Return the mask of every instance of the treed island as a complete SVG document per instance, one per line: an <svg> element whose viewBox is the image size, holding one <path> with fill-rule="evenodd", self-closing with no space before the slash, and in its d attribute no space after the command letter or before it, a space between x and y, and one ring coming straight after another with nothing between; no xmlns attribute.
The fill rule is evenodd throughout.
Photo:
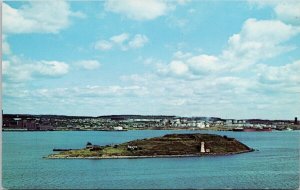
<svg viewBox="0 0 300 190"><path fill-rule="evenodd" d="M186 157L190 156L227 155L243 153L254 151L253 149L233 138L212 134L201 134L198 133L194 134L168 134L161 137L157 137L145 139L140 139L127 142L121 144L101 146L99 145L94 145L89 141L83 149L53 149L59 153L49 155L45 158L56 159L72 158L75 159L97 159L120 158L140 158L163 157Z"/></svg>

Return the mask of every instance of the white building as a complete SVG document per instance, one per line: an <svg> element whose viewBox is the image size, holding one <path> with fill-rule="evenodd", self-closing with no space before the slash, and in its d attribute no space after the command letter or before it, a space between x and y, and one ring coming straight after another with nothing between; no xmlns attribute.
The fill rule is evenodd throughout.
<svg viewBox="0 0 300 190"><path fill-rule="evenodd" d="M199 122L198 124L197 122L197 127L200 128L205 128L206 127L204 122Z"/></svg>
<svg viewBox="0 0 300 190"><path fill-rule="evenodd" d="M123 127L119 126L115 127L114 126L114 130L118 131L123 130Z"/></svg>

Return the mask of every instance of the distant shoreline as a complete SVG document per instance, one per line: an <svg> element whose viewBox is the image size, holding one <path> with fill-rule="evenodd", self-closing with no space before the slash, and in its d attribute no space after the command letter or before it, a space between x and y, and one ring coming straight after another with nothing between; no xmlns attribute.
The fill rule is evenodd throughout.
<svg viewBox="0 0 300 190"><path fill-rule="evenodd" d="M62 132L85 132L89 131L98 132L119 132L136 131L145 131L149 130L164 131L168 130L177 131L185 130L188 131L230 131L232 132L234 130L230 129L226 130L214 129L208 129L210 128L202 129L173 129L175 128L167 129L143 129L125 130L121 131L115 130L25 130L19 129L21 130L16 129L10 130L12 129L7 130L2 128L2 132L59 132L57 131ZM277 130L275 129L271 131L273 132L278 131L280 132L285 131L289 131L287 130ZM291 131L300 131L300 130L295 129ZM244 130L243 132L245 132Z"/></svg>
<svg viewBox="0 0 300 190"><path fill-rule="evenodd" d="M200 131L204 130L204 131L208 130L219 131L232 131L230 130L226 130L208 129L209 128L203 129L182 129L178 128L174 129L175 128L165 129L143 129L125 130L33 130L15 129L3 129L2 127L2 131L9 132L49 132L60 131L64 132L69 131L76 131L80 132L85 131L93 131L110 132L121 132L134 131L138 131L155 130L159 131L168 130L175 130L173 131L180 130L198 131Z"/></svg>

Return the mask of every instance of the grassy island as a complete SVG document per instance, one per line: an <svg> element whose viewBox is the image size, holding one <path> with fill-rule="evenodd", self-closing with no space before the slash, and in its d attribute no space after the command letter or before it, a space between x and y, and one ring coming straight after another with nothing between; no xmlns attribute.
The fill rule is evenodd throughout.
<svg viewBox="0 0 300 190"><path fill-rule="evenodd" d="M71 158L94 159L117 158L138 158L161 157L180 157L193 156L216 155L226 155L250 152L254 150L233 138L228 138L227 136L223 136L210 134L169 134L161 137L157 137L146 139L140 139L116 145L108 145L104 146L92 145L91 143L87 143L86 147L81 149L61 151L56 154L51 154L45 158Z"/></svg>

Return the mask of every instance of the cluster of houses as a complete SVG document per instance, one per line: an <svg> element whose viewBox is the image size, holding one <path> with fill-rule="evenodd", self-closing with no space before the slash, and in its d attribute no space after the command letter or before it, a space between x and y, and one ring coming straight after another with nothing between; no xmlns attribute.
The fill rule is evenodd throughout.
<svg viewBox="0 0 300 190"><path fill-rule="evenodd" d="M255 119L249 120L243 120L227 119L203 117L187 117L165 116L115 116L85 117L57 116L45 116L21 115L3 114L3 124L2 126L4 130L31 130L33 131L40 130L106 130L123 131L135 129L202 129L214 127L231 128L250 128L248 127L257 128L264 128L266 127L275 129L284 126L291 125L300 126L296 117L295 121L289 120L259 120Z"/></svg>
<svg viewBox="0 0 300 190"><path fill-rule="evenodd" d="M19 130L38 131L36 130L45 131L54 130L54 128L50 121L42 118L29 118L31 117L25 118L17 117L9 118L3 117L3 121L2 128L4 129Z"/></svg>

